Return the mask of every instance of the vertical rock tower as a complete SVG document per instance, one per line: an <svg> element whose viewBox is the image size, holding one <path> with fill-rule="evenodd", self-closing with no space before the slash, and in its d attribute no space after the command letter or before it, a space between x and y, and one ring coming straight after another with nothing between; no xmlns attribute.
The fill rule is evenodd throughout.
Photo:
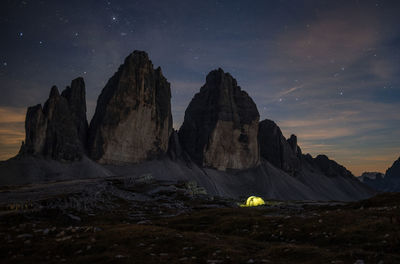
<svg viewBox="0 0 400 264"><path fill-rule="evenodd" d="M162 73L160 68L155 69L146 52L140 51L135 51L126 58L124 63L108 82L98 98L96 110L89 129L88 150L92 159L104 164L136 163L163 155L167 151L169 138L172 131L172 120L170 100L171 96L170 85Z"/></svg>
<svg viewBox="0 0 400 264"><path fill-rule="evenodd" d="M84 79L81 77L75 79L71 82L71 86L67 87L61 94L63 97L67 99L72 116L72 119L77 129L78 136L83 145L86 147L88 128L88 123L86 114L87 110L86 107L85 90L85 86Z"/></svg>
<svg viewBox="0 0 400 264"><path fill-rule="evenodd" d="M43 156L62 161L72 161L81 159L85 152L86 138L88 125L86 115L85 85L82 78L78 78L72 81L71 86L66 88L60 96L57 86L52 87L48 98L43 107L39 104L28 108L25 123L26 136L25 141L20 151L20 156L25 154Z"/></svg>
<svg viewBox="0 0 400 264"><path fill-rule="evenodd" d="M210 72L207 76L205 85L201 88L200 92L195 95L185 112L184 122L179 131L179 138L184 148L193 160L201 166L215 168L220 170L231 169L245 169L253 167L257 165L259 161L259 149L257 139L259 117L259 113L255 104L246 92L241 90L236 81L229 73L225 73L221 68Z"/></svg>

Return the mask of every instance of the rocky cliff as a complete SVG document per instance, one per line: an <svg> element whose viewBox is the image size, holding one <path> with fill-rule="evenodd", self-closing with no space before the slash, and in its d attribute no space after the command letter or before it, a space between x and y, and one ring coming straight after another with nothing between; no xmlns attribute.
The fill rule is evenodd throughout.
<svg viewBox="0 0 400 264"><path fill-rule="evenodd" d="M72 161L81 159L85 151L87 127L86 111L85 87L82 77L72 81L71 87L66 87L61 96L56 86L52 86L48 100L45 103L43 109L40 104L28 108L25 122L26 138L20 151L19 155L32 155L48 157L56 160L65 161Z"/></svg>
<svg viewBox="0 0 400 264"><path fill-rule="evenodd" d="M225 73L221 68L210 72L206 78L206 83L194 97L190 103L185 113L184 121L179 131L179 138L184 149L195 162L201 166L215 168L219 170L232 169L245 169L253 167L257 165L259 161L259 149L257 139L259 115L256 105L246 92L240 89L236 81L229 73Z"/></svg>
<svg viewBox="0 0 400 264"><path fill-rule="evenodd" d="M88 146L89 153L91 158L101 163L110 164L135 163L158 157L166 153L168 146L169 137L172 131L172 120L170 100L171 96L170 85L162 74L161 68L154 69L152 63L145 52L135 51L126 58L124 63L108 82L98 98L95 114L90 124Z"/></svg>
<svg viewBox="0 0 400 264"><path fill-rule="evenodd" d="M319 155L314 158L309 154L303 155L301 149L297 144L297 138L294 134L288 139L286 140L276 123L267 119L260 122L259 127L259 132L258 136L260 147L260 156L280 170L282 170L292 176L294 176L307 185L311 186L316 184L316 181L312 182L310 181L313 177L344 178L348 179L353 184L357 185L356 179L352 173L343 166L323 155ZM316 186L314 188L326 187L321 185L320 187Z"/></svg>
<svg viewBox="0 0 400 264"><path fill-rule="evenodd" d="M297 137L293 134L287 141L281 131L279 127L271 120L266 119L259 123L259 128L258 137L260 148L260 156L268 161L276 167L290 174L291 175L295 175L300 169L300 161L301 151L297 144Z"/></svg>
<svg viewBox="0 0 400 264"><path fill-rule="evenodd" d="M71 86L68 87L63 91L61 95L67 99L68 103L72 116L73 121L77 129L78 136L83 145L86 146L88 129L88 123L86 113L87 112L86 105L85 86L84 79L81 77L75 79L71 82Z"/></svg>

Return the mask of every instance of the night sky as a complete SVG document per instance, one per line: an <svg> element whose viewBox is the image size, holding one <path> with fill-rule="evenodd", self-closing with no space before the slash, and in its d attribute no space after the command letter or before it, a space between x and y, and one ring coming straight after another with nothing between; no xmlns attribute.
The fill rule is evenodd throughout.
<svg viewBox="0 0 400 264"><path fill-rule="evenodd" d="M164 75L171 84L174 127L179 128L189 101L202 85L208 72L219 67L231 73L256 102L262 119L268 118L277 122L286 137L293 133L297 135L301 149L314 155L323 153L341 163L357 175L364 171L385 171L400 154L400 1L320 1L283 0L279 1L219 1L172 1L130 0L122 1L82 0L78 1L0 0L0 159L6 159L16 154L24 137L24 119L27 106L45 102L52 85L57 85L61 91L76 77L81 76L85 79L87 92L88 118L92 117L100 91L127 55L135 49L147 51L155 67L161 66Z"/></svg>

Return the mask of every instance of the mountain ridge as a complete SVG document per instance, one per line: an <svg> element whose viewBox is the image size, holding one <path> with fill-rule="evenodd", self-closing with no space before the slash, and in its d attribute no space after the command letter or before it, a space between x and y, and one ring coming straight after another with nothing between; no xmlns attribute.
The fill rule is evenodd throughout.
<svg viewBox="0 0 400 264"><path fill-rule="evenodd" d="M171 98L170 84L162 74L160 66L155 69L146 52L136 50L128 56L115 74L110 79L99 96L96 112L88 126L83 114L86 110L84 83L82 78L75 79L70 86L60 95L56 87L52 87L49 98L43 110L40 105L28 108L26 122L26 142L22 145L20 153L14 159L0 163L1 184L23 184L75 178L91 178L121 175L139 175L150 171L157 179L195 181L203 185L210 194L233 197L256 194L281 199L344 200L355 200L371 196L374 192L358 181L347 169L322 154L314 158L303 154L294 134L287 140L275 122L267 119L260 122L257 107L251 97L239 86L234 78L220 68L212 71L206 77L206 82L194 96L185 113L185 120L178 132L172 129ZM42 149L49 144L51 152Z"/></svg>

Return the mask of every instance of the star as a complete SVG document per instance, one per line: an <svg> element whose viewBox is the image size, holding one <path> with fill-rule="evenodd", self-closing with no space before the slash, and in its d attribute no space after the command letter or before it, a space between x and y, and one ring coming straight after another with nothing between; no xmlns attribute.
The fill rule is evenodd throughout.
<svg viewBox="0 0 400 264"><path fill-rule="evenodd" d="M7 62L3 62L3 65L6 66L8 65Z"/></svg>
<svg viewBox="0 0 400 264"><path fill-rule="evenodd" d="M112 18L113 21L116 21L116 17L114 15Z"/></svg>
<svg viewBox="0 0 400 264"><path fill-rule="evenodd" d="M20 32L19 35L19 37L22 37L23 36L23 32Z"/></svg>

